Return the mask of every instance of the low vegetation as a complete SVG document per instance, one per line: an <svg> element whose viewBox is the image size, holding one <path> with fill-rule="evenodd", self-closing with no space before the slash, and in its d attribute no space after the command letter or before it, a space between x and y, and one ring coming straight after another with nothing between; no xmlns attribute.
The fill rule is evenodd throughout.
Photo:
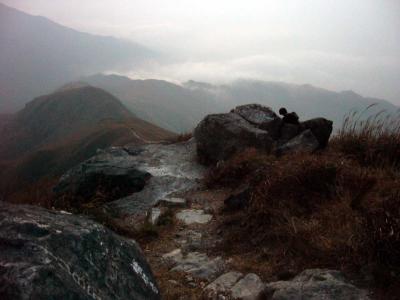
<svg viewBox="0 0 400 300"><path fill-rule="evenodd" d="M379 290L386 290L385 298L399 293L400 270L400 119L384 117L380 114L365 121L359 121L358 115L354 114L345 120L343 127L333 139L328 149L314 154L294 154L278 158L266 155L254 149L250 149L217 166L210 170L205 180L207 187L229 187L238 190L249 189L248 205L246 209L233 212L224 212L223 229L225 242L222 251L234 256L252 257L249 263L268 280L281 275L285 277L297 274L306 268L321 267L340 269L370 287L374 286ZM241 261L236 263L246 271L250 266Z"/></svg>

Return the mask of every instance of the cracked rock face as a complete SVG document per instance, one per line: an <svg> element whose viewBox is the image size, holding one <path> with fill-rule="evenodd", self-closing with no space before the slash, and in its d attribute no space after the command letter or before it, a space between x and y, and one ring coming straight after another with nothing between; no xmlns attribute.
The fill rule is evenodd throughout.
<svg viewBox="0 0 400 300"><path fill-rule="evenodd" d="M0 299L160 299L158 288L152 273L139 247L134 241L122 238L104 227L84 217L60 212L51 211L31 206L16 206L0 202Z"/></svg>

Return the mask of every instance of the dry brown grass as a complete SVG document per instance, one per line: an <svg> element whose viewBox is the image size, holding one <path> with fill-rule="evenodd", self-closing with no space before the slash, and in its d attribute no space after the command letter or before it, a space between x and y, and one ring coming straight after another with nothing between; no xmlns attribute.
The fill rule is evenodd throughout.
<svg viewBox="0 0 400 300"><path fill-rule="evenodd" d="M249 150L212 169L206 178L207 186L228 186L233 187L245 184L250 186L249 207L244 211L225 214L224 251L233 255L247 255L257 258L257 267L265 279L276 279L276 275L284 272L295 274L307 268L322 267L340 269L349 274L368 274L373 277L373 282L363 282L370 286L385 286L385 290L399 291L400 273L400 193L399 156L393 155L400 151L400 126L385 130L379 118L359 124L357 130L347 124L334 139L334 144L324 152L312 155L302 154L291 155L278 158L267 156L254 150Z"/></svg>
<svg viewBox="0 0 400 300"><path fill-rule="evenodd" d="M400 111L390 113L383 111L371 116L367 119L363 119L363 114L374 106L374 104L369 106L362 112L352 112L345 117L342 127L337 135L333 139L331 143L334 147L337 147L339 151L355 159L361 164L366 166L391 167L400 167Z"/></svg>

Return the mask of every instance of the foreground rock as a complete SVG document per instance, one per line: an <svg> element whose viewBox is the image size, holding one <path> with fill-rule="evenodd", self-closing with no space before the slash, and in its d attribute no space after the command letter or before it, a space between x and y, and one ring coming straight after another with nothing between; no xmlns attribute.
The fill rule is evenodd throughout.
<svg viewBox="0 0 400 300"><path fill-rule="evenodd" d="M134 160L130 159L132 155L122 148L111 148L104 151L71 169L65 174L61 178L58 184L54 189L59 198L67 196L75 201L86 202L91 200L97 193L101 193L103 198L109 201L117 199L139 191L143 189L147 181L151 176L149 172L137 170L137 164Z"/></svg>
<svg viewBox="0 0 400 300"><path fill-rule="evenodd" d="M249 147L260 149L268 153L274 153L283 154L295 152L312 152L318 149L326 147L330 136L332 132L332 122L323 118L312 119L298 124L292 124L284 123L270 108L256 104L249 104L236 107L230 113L209 115L202 120L195 129L194 134L197 144L197 153L201 162L205 164L214 164L219 161L228 159L232 155L241 151Z"/></svg>
<svg viewBox="0 0 400 300"><path fill-rule="evenodd" d="M370 299L367 292L359 289L345 280L343 276L339 271L316 269L312 269L304 271L290 281L280 281L267 284L266 289L266 293L271 297L267 299L280 300L298 300L303 299L316 300L320 299L333 300L365 300Z"/></svg>
<svg viewBox="0 0 400 300"><path fill-rule="evenodd" d="M61 213L30 206L14 206L0 202L0 299L160 299L159 291L150 269L136 243L116 235L102 226L84 217Z"/></svg>

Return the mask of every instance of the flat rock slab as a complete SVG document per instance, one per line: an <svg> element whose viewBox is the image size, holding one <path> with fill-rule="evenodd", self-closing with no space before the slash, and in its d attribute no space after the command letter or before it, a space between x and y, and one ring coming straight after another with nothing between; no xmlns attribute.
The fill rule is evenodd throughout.
<svg viewBox="0 0 400 300"><path fill-rule="evenodd" d="M189 274L196 278L203 279L210 281L214 279L222 273L224 269L224 264L223 260L219 257L213 258L209 258L206 254L197 252L191 252L186 255L182 253L181 249L177 249L173 251L164 255L163 254L163 259L168 263L174 267L170 271L181 271Z"/></svg>
<svg viewBox="0 0 400 300"><path fill-rule="evenodd" d="M224 274L219 277L214 281L207 286L206 286L205 290L207 294L209 297L216 296L220 294L225 294L230 292L232 288L243 276L243 274L239 272L235 272L233 271Z"/></svg>
<svg viewBox="0 0 400 300"><path fill-rule="evenodd" d="M179 245L180 243L183 252L189 252L199 250L203 246L202 239L202 234L199 232L192 230L185 230L178 233L175 240Z"/></svg>
<svg viewBox="0 0 400 300"><path fill-rule="evenodd" d="M264 290L265 286L265 285L262 281L256 274L250 273L240 280L231 288L232 296L235 299L252 300L256 300Z"/></svg>
<svg viewBox="0 0 400 300"><path fill-rule="evenodd" d="M188 225L196 223L201 224L205 224L212 220L212 215L204 213L204 210L192 209L186 209L181 211L176 214L176 218L181 221Z"/></svg>
<svg viewBox="0 0 400 300"><path fill-rule="evenodd" d="M169 197L170 198L165 198L158 201L157 206L159 206L171 208L181 208L186 207L187 203L188 202L184 199L183 198Z"/></svg>
<svg viewBox="0 0 400 300"><path fill-rule="evenodd" d="M331 300L365 300L370 299L367 291L359 289L347 281L341 273L341 272L335 270L313 269L303 271L291 281L283 281L273 282L266 285L266 293L271 297L268 299L279 300L298 300L303 299L316 300L320 299Z"/></svg>

